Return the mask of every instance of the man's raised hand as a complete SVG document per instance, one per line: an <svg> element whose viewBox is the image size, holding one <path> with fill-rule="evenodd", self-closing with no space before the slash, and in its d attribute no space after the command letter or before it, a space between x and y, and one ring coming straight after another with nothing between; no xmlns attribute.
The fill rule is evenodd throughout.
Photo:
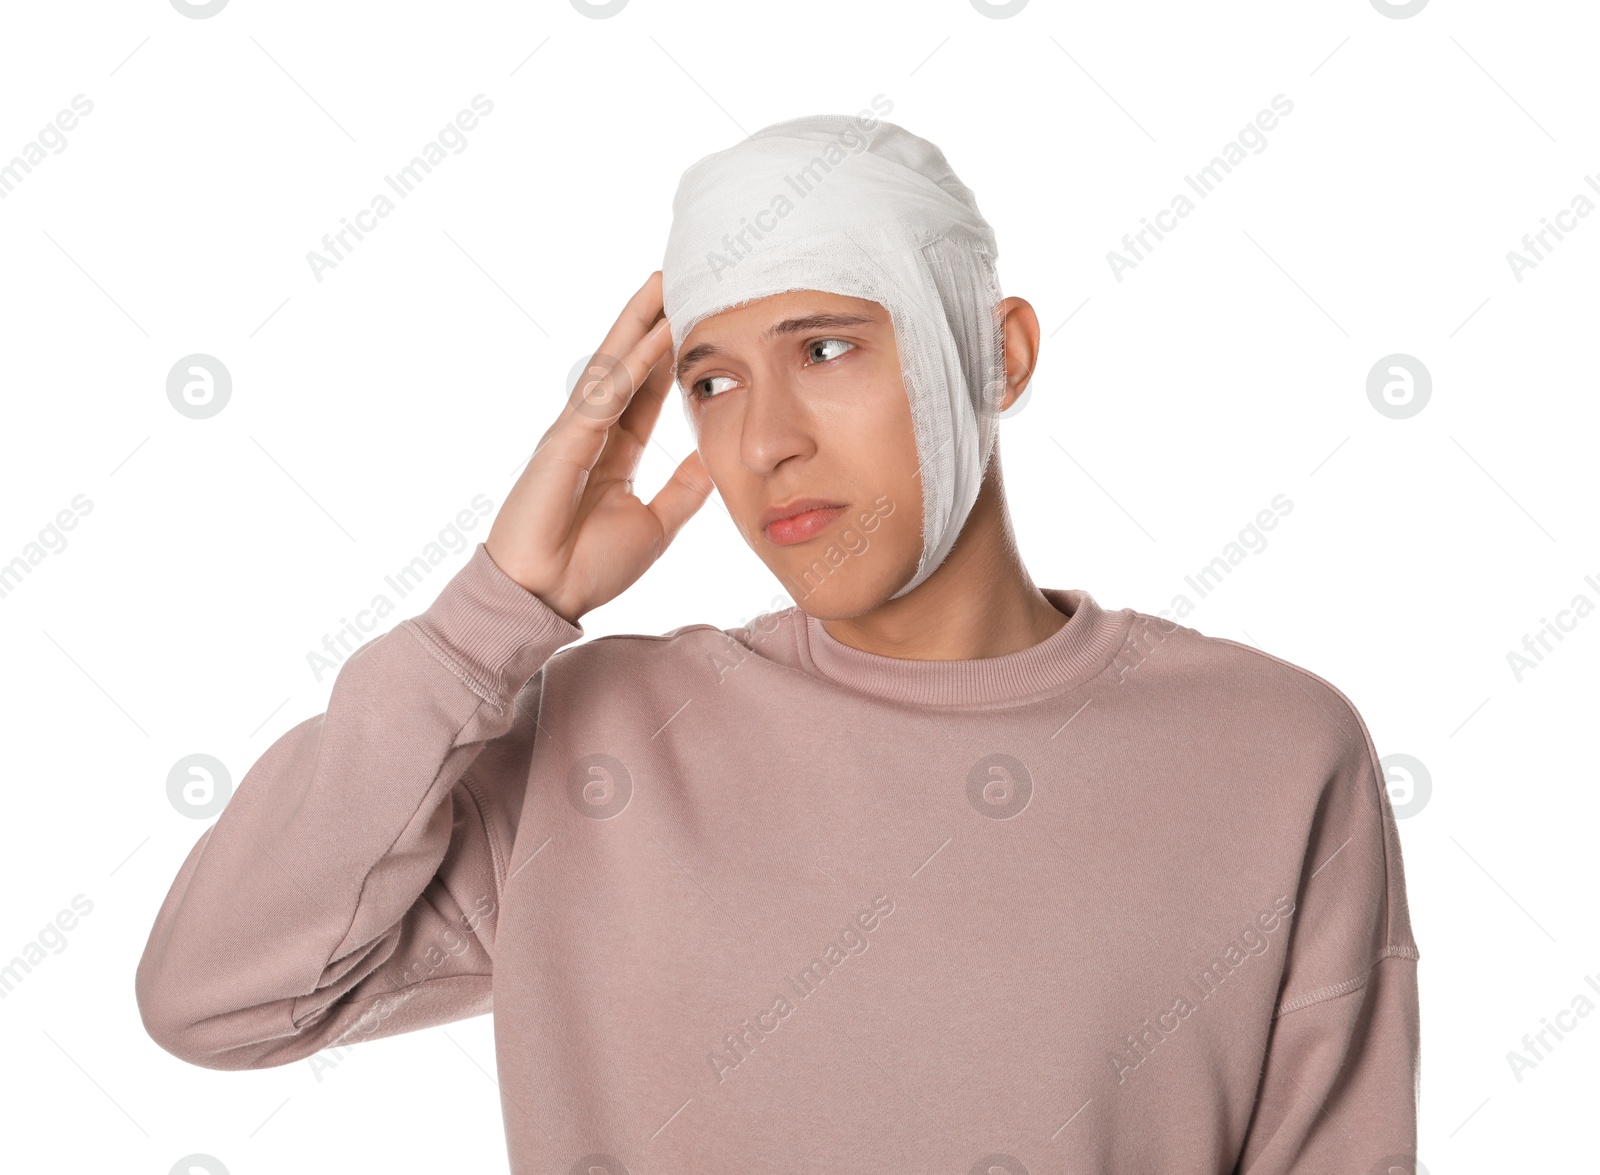
<svg viewBox="0 0 1600 1175"><path fill-rule="evenodd" d="M670 330L663 314L662 275L656 270L627 303L496 515L485 545L496 566L570 622L620 594L646 572L714 488L696 450L692 450L648 504L633 493L633 479L665 399L674 386Z"/></svg>

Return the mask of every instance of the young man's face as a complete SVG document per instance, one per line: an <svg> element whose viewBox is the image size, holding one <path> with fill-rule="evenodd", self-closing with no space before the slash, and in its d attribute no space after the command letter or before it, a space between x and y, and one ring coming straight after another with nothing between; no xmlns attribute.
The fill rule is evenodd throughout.
<svg viewBox="0 0 1600 1175"><path fill-rule="evenodd" d="M687 398L701 459L746 541L805 611L822 619L850 618L881 603L912 577L921 554L922 486L910 407L888 312L877 302L817 291L793 291L759 299L699 321L684 342L677 359L680 393ZM844 508L766 526L773 507L786 515L804 499Z"/></svg>

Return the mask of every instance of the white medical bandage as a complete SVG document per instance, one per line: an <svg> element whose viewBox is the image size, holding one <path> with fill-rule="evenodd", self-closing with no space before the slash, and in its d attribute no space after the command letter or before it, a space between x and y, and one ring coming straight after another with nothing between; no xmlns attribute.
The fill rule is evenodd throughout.
<svg viewBox="0 0 1600 1175"><path fill-rule="evenodd" d="M911 409L923 489L923 548L916 574L890 598L899 598L923 582L947 557L977 497L996 434L998 403L1004 392L1004 348L995 234L937 146L887 121L840 115L814 115L772 124L732 147L704 157L684 172L673 200L673 217L663 265L664 305L676 356L699 320L748 301L793 290L815 290L878 302L889 313Z"/></svg>

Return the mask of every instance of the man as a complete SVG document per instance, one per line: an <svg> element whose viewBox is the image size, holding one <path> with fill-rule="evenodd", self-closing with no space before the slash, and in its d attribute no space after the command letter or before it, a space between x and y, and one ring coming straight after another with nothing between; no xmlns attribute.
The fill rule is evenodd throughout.
<svg viewBox="0 0 1600 1175"><path fill-rule="evenodd" d="M600 347L602 378L581 384L518 480L482 544L431 605L341 665L326 712L281 736L183 863L141 959L136 990L147 1031L176 1057L216 1069L259 1068L492 1010L512 1171L1238 1172L1265 1175L1413 1170L1419 1049L1416 965L1397 830L1370 736L1350 701L1319 677L1261 652L1028 578L1006 514L994 421L1024 391L1038 358L1039 324L1026 300L999 297L992 235L937 147L887 122L821 116L776 124L684 173L665 264L633 297ZM659 636L606 636L577 646L581 617L637 582L715 487L749 545L797 601L736 630L693 623ZM697 444L648 504L632 493L637 462L675 384Z"/></svg>

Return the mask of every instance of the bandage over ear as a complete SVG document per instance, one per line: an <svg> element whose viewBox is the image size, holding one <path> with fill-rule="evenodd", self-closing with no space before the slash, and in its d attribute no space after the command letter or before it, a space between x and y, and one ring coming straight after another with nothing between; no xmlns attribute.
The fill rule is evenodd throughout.
<svg viewBox="0 0 1600 1175"><path fill-rule="evenodd" d="M1003 337L995 235L938 147L892 123L864 117L818 115L778 122L727 149L702 158L683 173L676 193L663 269L664 305L676 357L699 320L755 299L793 290L815 290L875 301L885 307L892 323L913 422L923 498L922 552L916 572L891 598L898 598L922 583L947 557L977 497L996 434L998 403L1004 391ZM807 487L826 495L830 486Z"/></svg>

